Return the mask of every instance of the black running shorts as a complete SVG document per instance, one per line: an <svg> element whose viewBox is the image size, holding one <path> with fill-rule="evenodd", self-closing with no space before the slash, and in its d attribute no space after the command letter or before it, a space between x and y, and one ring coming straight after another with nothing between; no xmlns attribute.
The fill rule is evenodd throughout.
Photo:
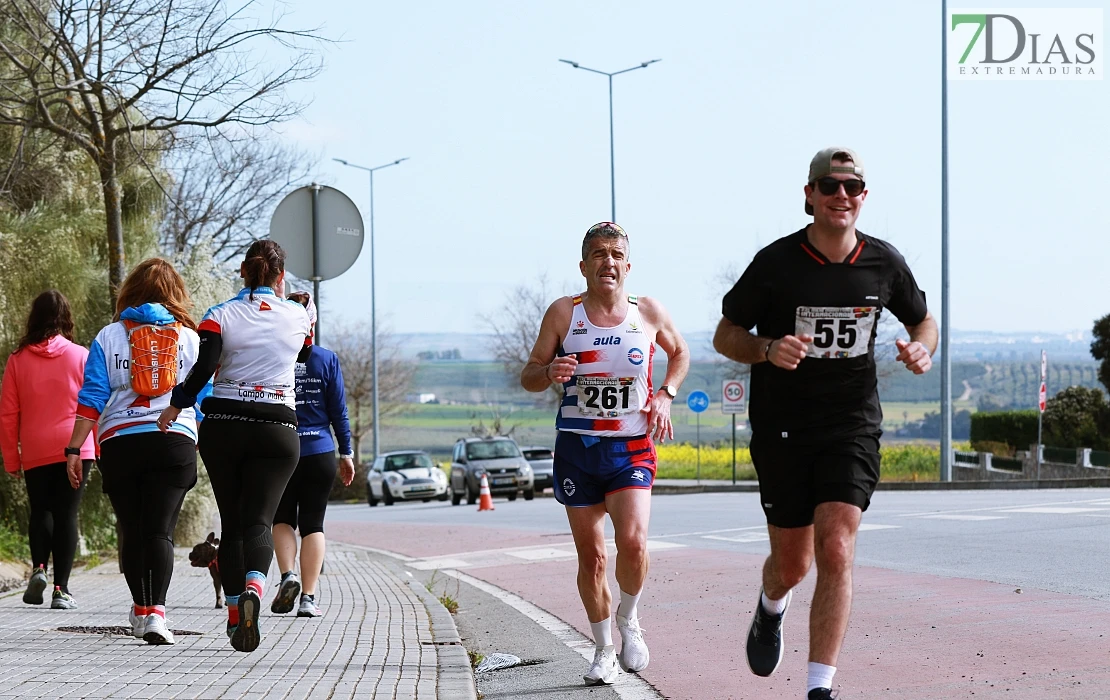
<svg viewBox="0 0 1110 700"><path fill-rule="evenodd" d="M816 506L825 502L841 502L855 505L865 512L880 476L879 437L868 435L844 438L833 442L810 445L796 445L776 434L752 436L750 451L759 481L761 502L768 524L785 529L812 525Z"/></svg>

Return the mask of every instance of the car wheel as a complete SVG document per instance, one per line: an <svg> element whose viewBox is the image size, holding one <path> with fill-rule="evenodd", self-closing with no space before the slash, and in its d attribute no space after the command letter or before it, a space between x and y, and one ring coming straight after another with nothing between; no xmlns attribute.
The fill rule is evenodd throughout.
<svg viewBox="0 0 1110 700"><path fill-rule="evenodd" d="M372 489L368 483L367 488L367 499L369 507L374 507L378 504L378 500L373 494Z"/></svg>
<svg viewBox="0 0 1110 700"><path fill-rule="evenodd" d="M385 506L392 506L394 503L394 498L391 492L389 485L383 482L382 487L382 500Z"/></svg>
<svg viewBox="0 0 1110 700"><path fill-rule="evenodd" d="M510 501L515 501L518 495L515 491L507 495L507 499Z"/></svg>
<svg viewBox="0 0 1110 700"><path fill-rule="evenodd" d="M471 485L468 482L466 486L467 496L467 505L473 505L477 503L479 494L477 490L472 489Z"/></svg>
<svg viewBox="0 0 1110 700"><path fill-rule="evenodd" d="M523 491L523 496L526 501L530 501L534 499L535 493L535 489L530 489Z"/></svg>
<svg viewBox="0 0 1110 700"><path fill-rule="evenodd" d="M460 505L462 498L462 492L457 491L451 486L451 502L454 507Z"/></svg>
<svg viewBox="0 0 1110 700"><path fill-rule="evenodd" d="M449 497L449 493L446 491L444 493L437 496L437 500L443 502L447 501Z"/></svg>
<svg viewBox="0 0 1110 700"><path fill-rule="evenodd" d="M429 498L423 498L422 501L423 503L427 503L431 501L433 499Z"/></svg>

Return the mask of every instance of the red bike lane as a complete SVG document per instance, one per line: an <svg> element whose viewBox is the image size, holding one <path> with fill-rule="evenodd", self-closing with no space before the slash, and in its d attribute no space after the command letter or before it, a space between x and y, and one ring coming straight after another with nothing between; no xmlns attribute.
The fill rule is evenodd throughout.
<svg viewBox="0 0 1110 700"><path fill-rule="evenodd" d="M933 697L938 698L1077 698L1110 697L1109 612L1106 603L1087 598L975 580L909 573L860 566L855 569L853 613L835 679L843 698ZM786 650L783 664L771 679L751 675L744 657L744 641L758 590L762 556L689 546L654 552L639 614L652 655L651 666L640 675L668 698L773 700L804 697L808 636L808 612L815 580L815 571L796 589L785 627ZM477 526L369 525L329 523L329 538L391 551L411 557L441 557L497 547L553 546L571 541L568 536ZM576 562L564 560L459 569L509 591L550 612L589 637L589 627L575 586Z"/></svg>

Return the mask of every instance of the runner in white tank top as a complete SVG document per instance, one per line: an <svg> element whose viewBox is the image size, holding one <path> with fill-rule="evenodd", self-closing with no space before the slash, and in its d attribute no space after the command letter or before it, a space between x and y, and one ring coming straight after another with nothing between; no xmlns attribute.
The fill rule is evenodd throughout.
<svg viewBox="0 0 1110 700"><path fill-rule="evenodd" d="M614 683L620 666L633 673L648 666L649 653L638 623L637 604L648 571L647 540L651 488L655 472L654 440L673 438L669 406L689 368L689 351L663 306L651 298L628 296L623 283L630 269L628 239L622 228L608 221L591 227L583 240L580 270L587 281L585 294L558 299L546 311L535 346L521 376L521 386L532 392L546 392L553 383L562 383L564 394L556 421L557 433L554 464L554 490L557 499L565 505L579 560L578 587L597 644L593 663L583 677L587 685ZM615 618L623 641L620 657L615 654L611 628L612 601L606 577L606 551L603 522L607 512L613 521L617 551L617 580L622 594ZM667 374L659 391L652 391L650 372L656 344L668 355Z"/></svg>

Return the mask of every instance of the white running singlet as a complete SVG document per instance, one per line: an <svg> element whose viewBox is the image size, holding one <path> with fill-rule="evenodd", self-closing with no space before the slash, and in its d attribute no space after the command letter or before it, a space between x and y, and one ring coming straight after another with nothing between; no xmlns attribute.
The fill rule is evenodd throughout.
<svg viewBox="0 0 1110 700"><path fill-rule="evenodd" d="M559 356L575 355L578 363L573 377L564 384L564 396L556 421L557 430L602 437L637 436L647 434L648 414L641 412L651 399L652 389L650 376L654 347L644 332L636 296L629 296L628 314L620 325L609 328L595 326L588 318L582 301L583 294L573 297L573 311L570 326L559 350Z"/></svg>

